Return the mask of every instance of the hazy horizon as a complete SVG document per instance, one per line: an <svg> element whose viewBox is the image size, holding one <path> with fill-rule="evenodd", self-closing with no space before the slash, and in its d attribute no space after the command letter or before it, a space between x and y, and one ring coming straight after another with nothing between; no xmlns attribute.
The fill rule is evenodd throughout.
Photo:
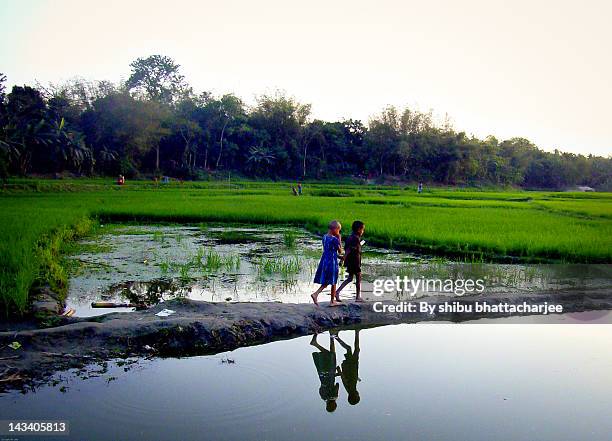
<svg viewBox="0 0 612 441"><path fill-rule="evenodd" d="M0 4L0 53L3 61L0 70L8 76L8 86L48 82L59 83L74 77L116 82L129 76L131 60L157 53L170 56L181 65L183 74L196 91L233 92L252 105L255 95L279 89L312 106L312 117L326 120L359 119L365 121L388 105L416 108L450 116L457 130L483 138L490 134L501 140L516 136L528 138L543 149L612 156L612 128L608 120L608 103L612 101L612 62L608 56L612 47L612 31L607 22L612 6L602 1L571 2L483 1L436 1L425 4L410 2L311 2L307 5L273 1L262 2L228 1L222 4L191 1L174 1L170 7L160 1L107 2L90 4L68 0L55 1L27 0Z"/></svg>

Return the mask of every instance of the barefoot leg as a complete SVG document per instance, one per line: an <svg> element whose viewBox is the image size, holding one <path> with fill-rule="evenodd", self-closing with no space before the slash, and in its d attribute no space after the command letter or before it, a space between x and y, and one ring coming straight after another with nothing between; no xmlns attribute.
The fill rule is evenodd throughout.
<svg viewBox="0 0 612 441"><path fill-rule="evenodd" d="M312 295L311 293L311 297L314 303L314 304L318 306L318 296L322 290L326 288L328 286L326 285L321 285Z"/></svg>
<svg viewBox="0 0 612 441"><path fill-rule="evenodd" d="M344 280L337 290L336 293L336 300L340 301L339 295L340 291L346 287L352 280L353 279L353 275L349 273L349 274L348 278Z"/></svg>
<svg viewBox="0 0 612 441"><path fill-rule="evenodd" d="M336 306L340 306L341 304L337 299L336 289L336 285L335 284L331 286L331 298L329 306L331 307Z"/></svg>
<svg viewBox="0 0 612 441"><path fill-rule="evenodd" d="M356 297L355 301L358 302L362 302L364 301L362 297L361 296L361 279L362 281L361 273L357 273L356 276Z"/></svg>

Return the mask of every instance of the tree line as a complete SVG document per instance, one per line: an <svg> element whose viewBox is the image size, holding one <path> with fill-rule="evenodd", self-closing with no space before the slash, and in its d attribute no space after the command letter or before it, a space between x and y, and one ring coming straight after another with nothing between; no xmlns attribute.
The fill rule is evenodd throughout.
<svg viewBox="0 0 612 441"><path fill-rule="evenodd" d="M501 141L491 136L481 139L456 130L448 121L437 122L432 113L388 106L366 123L351 119L331 122L312 119L310 106L280 92L260 95L252 107L233 94L216 96L208 92L195 93L181 73L179 65L169 57L154 55L133 61L129 78L120 83L74 79L59 85L14 86L10 92L5 89L6 76L0 73L0 176L70 173L78 175L124 175L128 177L166 175L186 179L202 179L229 171L246 177L281 179L324 179L351 178L427 182L456 185L491 185L557 189L578 185L612 190L612 158L543 151L525 138L513 138Z"/></svg>

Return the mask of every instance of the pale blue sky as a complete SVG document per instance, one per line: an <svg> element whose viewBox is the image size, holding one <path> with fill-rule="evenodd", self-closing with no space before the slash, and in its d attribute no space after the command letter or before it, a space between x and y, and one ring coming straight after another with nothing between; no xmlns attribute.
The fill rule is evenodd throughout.
<svg viewBox="0 0 612 441"><path fill-rule="evenodd" d="M9 84L59 82L74 76L117 81L129 75L129 62L138 57L158 53L171 56L182 65L185 76L196 89L236 93L252 104L254 95L279 88L313 105L313 116L325 119L356 118L366 120L386 105L409 106L449 113L458 129L483 137L491 133L501 139L524 135L546 150L555 149L612 156L612 127L609 108L612 101L612 29L609 25L612 9L608 1L491 0L377 1L212 1L144 1L0 0L0 71L7 73Z"/></svg>

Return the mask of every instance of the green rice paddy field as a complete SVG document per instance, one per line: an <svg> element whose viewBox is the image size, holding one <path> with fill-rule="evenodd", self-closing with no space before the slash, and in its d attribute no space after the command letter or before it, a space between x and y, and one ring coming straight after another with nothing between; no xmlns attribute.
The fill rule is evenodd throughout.
<svg viewBox="0 0 612 441"><path fill-rule="evenodd" d="M547 261L612 263L612 193L582 193L433 189L418 196L413 187L306 184L302 197L292 196L289 183L249 182L212 182L156 184L143 181L128 182L125 187L118 187L109 180L12 180L0 191L0 302L4 311L21 312L27 310L29 289L36 283L50 283L54 289L62 290L68 280L60 256L76 237L94 233L97 225L104 222L183 223L218 222L267 224L280 223L302 226L314 232L323 232L329 220L338 219L344 224L343 233L347 234L354 219L361 219L367 224L366 239L372 244L480 261Z"/></svg>

